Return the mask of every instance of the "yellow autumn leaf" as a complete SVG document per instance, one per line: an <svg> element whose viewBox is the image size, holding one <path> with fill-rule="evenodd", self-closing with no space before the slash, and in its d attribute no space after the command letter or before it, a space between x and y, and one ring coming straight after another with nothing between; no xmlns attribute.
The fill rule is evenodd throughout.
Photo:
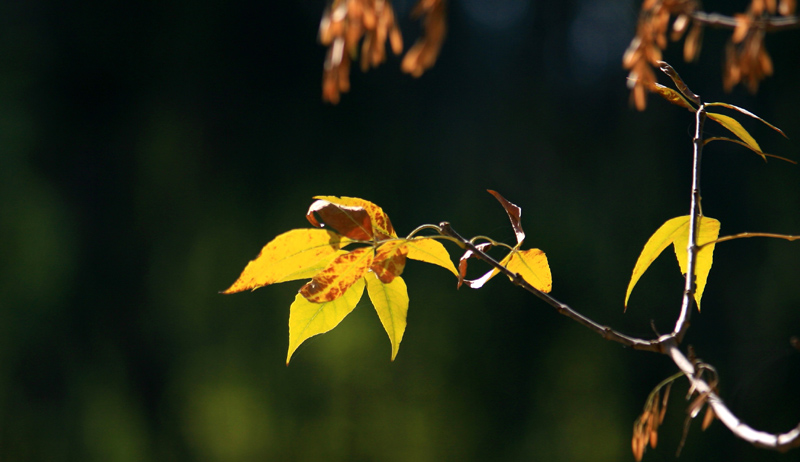
<svg viewBox="0 0 800 462"><path fill-rule="evenodd" d="M396 276L391 282L387 284L380 281L375 273L370 272L365 275L366 284L369 297L392 344L391 360L395 359L406 328L406 322L409 299L405 282L400 276Z"/></svg>
<svg viewBox="0 0 800 462"><path fill-rule="evenodd" d="M294 352L304 341L313 336L330 331L340 323L355 307L363 295L365 284L363 278L356 281L341 297L328 302L314 303L307 300L301 294L297 294L290 308L289 325L289 345L286 362L288 364Z"/></svg>
<svg viewBox="0 0 800 462"><path fill-rule="evenodd" d="M687 260L686 253L688 245L688 240L690 216L682 216L668 220L653 234L647 242L636 263L627 291L624 305L626 310L630 295L635 285L650 265L670 243L674 246L676 255L683 274L686 273ZM699 309L700 301L713 261L714 244L699 251L695 270L696 280L695 299ZM697 241L699 245L715 240L718 235L720 224L718 220L707 217L700 217L699 230Z"/></svg>
<svg viewBox="0 0 800 462"><path fill-rule="evenodd" d="M405 246L408 250L407 258L434 264L442 267L448 270L458 277L458 273L451 259L449 254L443 245L435 239L429 238L414 238L406 241Z"/></svg>
<svg viewBox="0 0 800 462"><path fill-rule="evenodd" d="M512 253L506 265L506 268L520 275L523 279L541 292L548 293L552 290L552 278L546 255L539 249L527 249L529 250L517 251Z"/></svg>
<svg viewBox="0 0 800 462"><path fill-rule="evenodd" d="M744 127L734 118L718 113L707 112L707 116L711 119L719 123L738 137L756 152L761 153L762 151L760 147L756 141Z"/></svg>
<svg viewBox="0 0 800 462"><path fill-rule="evenodd" d="M250 289L254 289L271 284L300 279L310 278L323 269L337 257L343 253L340 249L353 241L330 231L321 229L295 229L280 235L264 246L256 259L250 261L236 281L222 294L230 294Z"/></svg>
<svg viewBox="0 0 800 462"><path fill-rule="evenodd" d="M716 219L705 217L700 217L700 221L697 239L697 244L701 247L697 256L695 272L696 278L695 298L699 312L700 308L700 303L711 267L713 263L713 255L716 244L711 244L703 247L704 244L714 241L718 238L720 229L720 222ZM688 221L686 227L686 232L678 235L675 240L673 245L682 275L687 273Z"/></svg>
<svg viewBox="0 0 800 462"><path fill-rule="evenodd" d="M330 302L341 296L356 282L363 277L366 271L372 263L375 254L371 247L362 247L337 257L325 268L314 276L312 280L302 287L298 292L309 301L315 303Z"/></svg>
<svg viewBox="0 0 800 462"><path fill-rule="evenodd" d="M654 83L650 90L657 93L671 103L683 107L692 112L696 111L695 110L694 106L679 92L673 89L669 88L657 83Z"/></svg>

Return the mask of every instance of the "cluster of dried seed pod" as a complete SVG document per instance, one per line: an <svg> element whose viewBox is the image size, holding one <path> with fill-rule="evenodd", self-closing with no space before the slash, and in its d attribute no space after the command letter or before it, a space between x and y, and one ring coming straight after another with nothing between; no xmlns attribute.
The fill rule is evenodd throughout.
<svg viewBox="0 0 800 462"><path fill-rule="evenodd" d="M446 21L445 0L420 0L412 11L412 17L418 18L422 17L424 34L407 52L402 62L401 67L403 71L415 77L419 77L435 63L446 35Z"/></svg>
<svg viewBox="0 0 800 462"><path fill-rule="evenodd" d="M657 446L658 433L658 428L664 419L672 381L669 381L664 388L663 398L661 398L661 391L659 386L651 393L646 402L643 412L637 419L634 424L632 443L632 449L634 457L637 462L641 461L644 453L648 445L654 448Z"/></svg>
<svg viewBox="0 0 800 462"><path fill-rule="evenodd" d="M756 92L761 81L773 73L772 61L764 45L764 39L767 29L768 19L778 13L783 16L789 16L794 15L796 8L796 0L781 0L779 4L774 0L753 0L745 13L734 15L735 25L734 31L726 46L723 85L726 91L730 91L734 86L741 82L752 92Z"/></svg>
<svg viewBox="0 0 800 462"><path fill-rule="evenodd" d="M692 20L692 15L699 7L697 0L647 0L643 3L639 17L636 34L623 57L623 66L630 71L628 78L628 85L631 90L632 100L637 109L644 110L646 106L646 95L652 88L655 83L654 69L662 59L662 52L667 46L667 32L671 41L677 41L689 30L684 43L684 59L691 62L698 55L702 33L702 25ZM670 27L670 20L675 18Z"/></svg>
<svg viewBox="0 0 800 462"><path fill-rule="evenodd" d="M671 28L669 40L677 41L686 33L683 52L685 61L693 61L699 54L702 32L705 25L734 29L733 34L726 47L723 86L729 92L736 84L743 83L752 92L756 91L760 82L773 72L771 59L764 46L764 35L770 30L797 26L797 20L794 16L796 9L796 0L752 0L746 12L730 17L701 13L698 0L644 0L637 25L637 31L623 58L623 68L630 70L628 83L633 104L640 110L645 109L647 92L653 90L655 82L654 68L661 59L661 53L667 46L667 33ZM775 19L777 14L784 17L779 26Z"/></svg>
<svg viewBox="0 0 800 462"><path fill-rule="evenodd" d="M386 43L388 39L392 52L397 56L403 51L403 39L395 19L395 13L389 0L333 0L323 14L319 30L319 41L328 48L324 65L322 89L323 100L335 104L339 102L341 94L350 91L350 63L358 58L360 45L360 66L363 71L376 67L386 59ZM411 12L413 17L422 17L423 25L423 37L408 51L401 65L402 69L413 76L418 77L435 63L446 33L445 8L445 0L420 0Z"/></svg>
<svg viewBox="0 0 800 462"><path fill-rule="evenodd" d="M328 46L328 50L324 65L323 84L323 100L336 104L340 98L340 93L349 91L349 76L351 60L358 56L358 47L361 43L361 66L362 70L377 66L386 59L385 45L388 38L394 54L401 54L403 47L402 36L396 24L393 8L388 0L335 0L324 12L319 29L319 39L322 44Z"/></svg>

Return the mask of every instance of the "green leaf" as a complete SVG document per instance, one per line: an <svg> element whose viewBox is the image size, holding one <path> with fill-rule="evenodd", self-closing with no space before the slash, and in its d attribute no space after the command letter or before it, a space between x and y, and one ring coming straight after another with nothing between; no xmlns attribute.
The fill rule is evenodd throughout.
<svg viewBox="0 0 800 462"><path fill-rule="evenodd" d="M409 302L406 285L401 277L397 276L388 284L381 282L375 273L369 272L365 277L369 297L392 344L391 360L395 359L406 328L406 321Z"/></svg>
<svg viewBox="0 0 800 462"><path fill-rule="evenodd" d="M627 290L624 305L626 310L631 292L638 281L651 264L670 243L674 245L676 256L682 272L686 274L688 238L690 218L688 215L671 219L664 223L650 238L646 244L637 261ZM696 281L695 299L699 308L702 295L713 261L713 250L716 245L712 244L701 249L698 253L695 271ZM702 245L717 239L720 225L718 220L707 217L700 217L699 230L697 244Z"/></svg>
<svg viewBox="0 0 800 462"><path fill-rule="evenodd" d="M289 345L286 363L288 364L294 352L304 341L313 336L330 331L340 323L355 307L363 295L365 285L363 277L354 283L342 296L332 301L320 303L314 303L307 300L298 292L290 308L289 325Z"/></svg>

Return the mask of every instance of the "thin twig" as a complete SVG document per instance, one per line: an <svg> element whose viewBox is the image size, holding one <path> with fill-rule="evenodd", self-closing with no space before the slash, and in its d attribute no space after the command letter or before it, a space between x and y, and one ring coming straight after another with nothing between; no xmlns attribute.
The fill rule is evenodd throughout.
<svg viewBox="0 0 800 462"><path fill-rule="evenodd" d="M734 235L725 236L716 240L706 243L699 247L703 247L709 245L713 245L718 243L736 239L744 238L761 237L767 237L787 240L792 241L800 239L800 236L790 235L785 235L772 233L750 232L745 232Z"/></svg>
<svg viewBox="0 0 800 462"><path fill-rule="evenodd" d="M800 19L796 16L787 16L783 17L773 16L756 19L755 24L763 27L765 31L769 32L793 29L800 27ZM692 14L692 19L698 23L711 27L733 29L737 28L737 23L736 18L715 13L706 13L701 11L697 11Z"/></svg>
<svg viewBox="0 0 800 462"><path fill-rule="evenodd" d="M517 273L511 271L499 262L480 249L474 244L457 233L447 221L439 224L443 235L454 239L459 242L461 247L472 252L476 258L477 257L511 279L513 283L528 291L555 308L557 312L570 318L587 327L600 335L605 339L617 342L634 349L658 352L664 352L661 346L664 336L658 339L646 340L625 335L607 326L601 324L579 313L550 295L537 289L527 282Z"/></svg>

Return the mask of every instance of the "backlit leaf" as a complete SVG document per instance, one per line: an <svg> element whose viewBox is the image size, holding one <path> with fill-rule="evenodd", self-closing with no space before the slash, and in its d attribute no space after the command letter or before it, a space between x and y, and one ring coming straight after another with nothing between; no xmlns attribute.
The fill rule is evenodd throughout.
<svg viewBox="0 0 800 462"><path fill-rule="evenodd" d="M378 247L372 264L370 268L383 283L389 283L403 272L406 262L406 255L409 251L405 246L405 240L394 240L386 243Z"/></svg>
<svg viewBox="0 0 800 462"><path fill-rule="evenodd" d="M393 278L392 282L387 284L380 281L376 274L369 272L365 277L369 297L392 344L392 350L391 359L394 360L397 354L405 331L407 314L409 301L406 284L402 278L398 276Z"/></svg>
<svg viewBox="0 0 800 462"><path fill-rule="evenodd" d="M517 242L517 248L521 245L525 238L525 234L521 226L521 215L522 211L520 207L510 202L497 192L492 190L487 190L491 194L499 201L506 211L508 215L515 233Z"/></svg>
<svg viewBox="0 0 800 462"><path fill-rule="evenodd" d="M451 259L449 254L443 245L435 239L429 238L414 238L406 241L405 246L408 250L407 258L434 264L442 267L448 270L458 277L458 273Z"/></svg>
<svg viewBox="0 0 800 462"><path fill-rule="evenodd" d="M343 295L349 287L361 278L372 263L374 252L371 247L362 247L337 257L324 269L315 275L312 280L301 288L300 292L308 301L316 303L329 302Z"/></svg>
<svg viewBox="0 0 800 462"><path fill-rule="evenodd" d="M301 294L297 294L290 308L289 325L289 345L286 363L288 364L293 354L300 344L310 337L330 331L340 323L355 307L363 295L365 284L363 278L358 280L340 297L328 302L314 303L307 300Z"/></svg>
<svg viewBox="0 0 800 462"><path fill-rule="evenodd" d="M327 196L317 196L314 198L320 200L337 205L352 208L359 208L364 210L368 214L372 231L369 239L382 240L398 236L395 231L388 216L380 207L373 203L360 198Z"/></svg>
<svg viewBox="0 0 800 462"><path fill-rule="evenodd" d="M697 305L699 311L700 309L700 303L711 267L713 263L713 255L716 244L702 245L716 240L719 236L720 222L716 219L705 217L700 217L699 230L697 238L697 245L702 246L697 255L695 274L696 276L696 286L694 295ZM688 265L687 260L688 234L689 227L687 220L686 232L677 235L673 245L675 252L682 274L686 274Z"/></svg>
<svg viewBox="0 0 800 462"><path fill-rule="evenodd" d="M756 141L749 133L736 119L722 114L709 112L706 115L711 119L721 124L744 142L754 150L757 152L761 153L762 151L760 147Z"/></svg>
<svg viewBox="0 0 800 462"><path fill-rule="evenodd" d="M493 268L477 279L471 280L464 279L462 274L462 282L471 288L476 289L480 288L491 279L499 273L499 269ZM510 253L499 262L503 266L507 266L511 258L513 253ZM461 263L463 264L464 272L466 269L466 262L469 257L465 252L465 257L462 257ZM483 251L485 249L479 249ZM471 252L467 252L471 255Z"/></svg>
<svg viewBox="0 0 800 462"><path fill-rule="evenodd" d="M320 228L326 226L351 239L358 240L371 240L374 234L369 215L363 208L332 203L325 200L316 200L309 208L306 216L309 222L313 225ZM321 222L316 219L316 215L320 218Z"/></svg>
<svg viewBox="0 0 800 462"><path fill-rule="evenodd" d="M714 106L719 106L734 110L753 118L758 120L779 133L784 137L788 138L782 130L768 122L760 117L749 111L738 106L726 103L720 102L715 102L713 103L707 103L706 105L707 107Z"/></svg>
<svg viewBox="0 0 800 462"><path fill-rule="evenodd" d="M682 216L668 220L651 236L640 255L634 268L625 299L625 309L634 286L650 265L670 243L674 245L676 255L683 275L687 270L687 253L690 218L689 216ZM695 299L699 308L702 295L713 261L713 254L714 244L702 248L698 254L695 271L696 279ZM697 239L697 244L702 245L717 238L719 230L719 220L707 217L700 217L699 232Z"/></svg>
<svg viewBox="0 0 800 462"><path fill-rule="evenodd" d="M542 292L549 293L552 289L552 278L546 255L539 248L513 252L506 266L510 270L520 275L523 279L534 287Z"/></svg>
<svg viewBox="0 0 800 462"><path fill-rule="evenodd" d="M695 108L691 104L681 93L673 89L669 88L657 83L654 83L651 90L657 93L665 99L673 104L683 107L690 111L694 112Z"/></svg>
<svg viewBox="0 0 800 462"><path fill-rule="evenodd" d="M280 235L264 246L258 256L247 265L237 280L222 294L230 294L250 289L254 289L271 284L300 279L310 278L327 266L339 255L345 252L339 249L353 241L328 230L318 229L296 229Z"/></svg>

